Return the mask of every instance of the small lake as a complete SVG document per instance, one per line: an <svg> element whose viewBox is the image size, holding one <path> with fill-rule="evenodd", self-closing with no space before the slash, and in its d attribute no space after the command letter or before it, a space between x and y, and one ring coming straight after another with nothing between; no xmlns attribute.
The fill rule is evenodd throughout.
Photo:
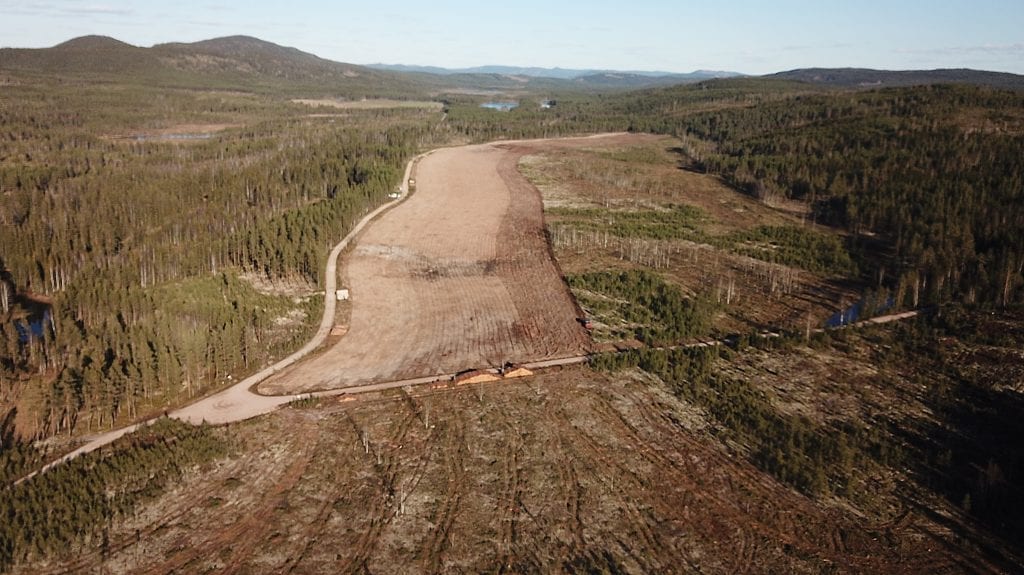
<svg viewBox="0 0 1024 575"><path fill-rule="evenodd" d="M874 305L872 310L867 310L869 303L865 298L850 307L831 316L825 323L825 327L830 328L837 328L857 322L866 311L870 311L872 316L881 314L889 310L894 306L895 302L893 298L889 297L883 302L879 302Z"/></svg>
<svg viewBox="0 0 1024 575"><path fill-rule="evenodd" d="M54 330L51 304L41 298L16 293L13 300L22 311L19 318L13 321L14 327L18 335L19 342L23 344L27 343L34 339L42 339L48 331L51 336Z"/></svg>
<svg viewBox="0 0 1024 575"><path fill-rule="evenodd" d="M47 310L41 317L31 316L24 320L15 320L14 325L20 343L24 344L29 342L33 339L43 339L46 331L53 333L51 312Z"/></svg>
<svg viewBox="0 0 1024 575"><path fill-rule="evenodd" d="M517 108L520 104L517 102L499 102L489 102L479 105L484 108L501 111L508 111Z"/></svg>

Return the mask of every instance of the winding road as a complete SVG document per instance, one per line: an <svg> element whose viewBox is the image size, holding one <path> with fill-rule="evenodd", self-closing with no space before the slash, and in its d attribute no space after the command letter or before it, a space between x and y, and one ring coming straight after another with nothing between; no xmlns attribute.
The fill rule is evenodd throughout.
<svg viewBox="0 0 1024 575"><path fill-rule="evenodd" d="M370 222L408 197L408 185L415 166L428 152L414 158L408 162L400 188L400 197L382 205L368 214L331 250L326 263L325 275L324 311L317 333L303 347L276 363L242 380L228 388L176 410L169 412L167 416L197 425L202 423L221 424L240 421L268 413L295 399L293 395L281 396L269 396L256 394L251 390L259 383L291 366L324 343L334 324L337 302L335 295L337 287L337 261L339 256ZM154 417L125 427L89 437L85 444L43 467L44 472L55 465L100 448L137 429L152 422ZM21 480L32 478L33 474Z"/></svg>
<svg viewBox="0 0 1024 575"><path fill-rule="evenodd" d="M515 169L519 158L541 146L590 145L597 138L612 140L631 137L621 133L579 138L523 142L507 142L434 150L413 158L406 166L399 197L370 212L332 249L326 263L323 318L314 337L296 352L230 387L166 414L187 423L225 424L267 414L300 397L329 397L451 381L458 371L477 368L494 372L508 360L532 370L583 363L589 358L589 339L575 320L577 311L545 242L539 193ZM354 293L352 331L314 359L294 365L324 344L335 322L338 257L372 221L391 209L395 210L365 234L347 260L348 281L367 281ZM82 446L43 467L41 472L71 458L100 448L152 421L152 419L88 438ZM913 311L867 320L856 325L884 323L918 315ZM399 296L413 302L402 309L407 318L388 309ZM409 181L416 174L418 193L409 195ZM395 365L382 365L384 356L395 355ZM691 344L685 347L721 345L720 341ZM433 155L428 165L420 162Z"/></svg>

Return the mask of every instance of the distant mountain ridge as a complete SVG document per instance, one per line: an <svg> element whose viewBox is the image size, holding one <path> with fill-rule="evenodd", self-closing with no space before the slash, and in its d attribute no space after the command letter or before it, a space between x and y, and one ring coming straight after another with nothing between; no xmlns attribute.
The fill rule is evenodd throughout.
<svg viewBox="0 0 1024 575"><path fill-rule="evenodd" d="M937 84L970 84L1009 89L1024 89L1024 76L1009 73L962 69L909 70L900 71L880 70L861 68L809 68L786 71L761 77L798 81L816 84L840 87L862 87L907 86Z"/></svg>
<svg viewBox="0 0 1024 575"><path fill-rule="evenodd" d="M505 66L501 65L491 65L463 68L444 68L444 67L378 63L365 65L369 68L388 71L426 73L441 75L470 74L493 74L569 80L606 75L649 78L672 78L684 81L700 81L710 79L744 76L740 72L700 70L689 73L679 73L659 71L616 70L600 69L583 69Z"/></svg>
<svg viewBox="0 0 1024 575"><path fill-rule="evenodd" d="M166 43L147 48L139 47L105 36L85 36L69 40L50 48L34 49L0 48L0 71L53 75L90 81L105 80L126 81L175 87L232 88L310 93L329 93L349 95L353 97L385 93L410 94L418 90L415 83L398 75L351 64L330 61L294 48L286 47L248 36L232 36L191 43Z"/></svg>
<svg viewBox="0 0 1024 575"><path fill-rule="evenodd" d="M1024 89L1024 75L963 69L893 71L852 68L814 68L794 70L758 77L749 77L735 72L703 70L685 74L650 71L619 71L507 66L486 66L458 69L421 66L381 65L363 66L327 60L316 55L247 36L232 36L191 43L164 43L149 48L135 46L110 37L93 35L74 38L50 48L34 49L0 48L0 72L27 77L51 77L86 82L123 82L179 88L247 90L306 96L321 94L336 97L433 97L453 91L499 93L624 90L658 87L740 77L776 79L845 88L952 83L968 83L1006 89Z"/></svg>
<svg viewBox="0 0 1024 575"><path fill-rule="evenodd" d="M185 67L229 68L237 65L242 70L284 79L318 79L322 80L355 78L365 75L380 75L361 66L327 60L292 47L286 47L248 36L230 36L191 43L168 43L156 45L151 49L165 59L170 59L176 66ZM196 60L195 55L202 55L212 59L204 62Z"/></svg>
<svg viewBox="0 0 1024 575"><path fill-rule="evenodd" d="M671 85L737 76L730 72L697 71L686 75L657 72L630 72L490 66L461 70L406 66L380 66L374 68L327 60L295 48L282 46L249 36L231 36L190 43L163 43L148 48L135 46L110 37L93 35L74 38L50 48L34 49L0 48L0 71L31 74L55 75L87 81L126 81L165 86L193 88L231 88L306 94L318 93L359 97L437 94L450 90L520 91L631 89Z"/></svg>

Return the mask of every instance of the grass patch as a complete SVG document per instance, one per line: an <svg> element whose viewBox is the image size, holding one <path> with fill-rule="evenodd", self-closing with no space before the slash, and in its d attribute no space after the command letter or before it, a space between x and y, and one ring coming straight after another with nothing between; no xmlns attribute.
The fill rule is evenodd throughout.
<svg viewBox="0 0 1024 575"><path fill-rule="evenodd" d="M665 210L618 210L594 208L551 208L546 211L550 216L559 218L559 223L568 224L580 230L604 232L620 237L664 240L675 239L687 239L696 241L705 237L701 227L707 220L706 214L700 209L692 206L677 204L668 206Z"/></svg>
<svg viewBox="0 0 1024 575"><path fill-rule="evenodd" d="M656 274L640 270L623 272L597 272L571 276L567 280L585 309L589 308L600 322L611 326L626 327L637 340L652 345L663 345L676 343L686 338L707 334L716 308L709 300L689 298L678 287L668 283Z"/></svg>
<svg viewBox="0 0 1024 575"><path fill-rule="evenodd" d="M548 208L547 213L556 225L567 226L585 232L605 233L620 238L636 238L648 240L685 240L708 244L733 253L772 263L794 267L814 273L843 277L857 277L859 268L847 249L842 237L797 226L759 226L752 229L735 231L723 236L708 235L704 227L710 220L702 209L688 205L674 204L663 210L631 210L592 208Z"/></svg>
<svg viewBox="0 0 1024 575"><path fill-rule="evenodd" d="M329 99L292 99L293 103L302 104L316 108L329 108L361 110L406 109L415 109L442 110L444 105L440 102L409 100L377 99L345 100Z"/></svg>
<svg viewBox="0 0 1024 575"><path fill-rule="evenodd" d="M724 238L723 243L733 252L773 263L777 263L802 269L812 272L845 277L856 277L858 267L850 255L840 237L796 226L761 226L754 229L735 232Z"/></svg>
<svg viewBox="0 0 1024 575"><path fill-rule="evenodd" d="M615 161L631 164L647 164L658 165L666 163L666 159L664 153L659 149L648 147L634 147L625 149L618 150L600 153L600 156Z"/></svg>

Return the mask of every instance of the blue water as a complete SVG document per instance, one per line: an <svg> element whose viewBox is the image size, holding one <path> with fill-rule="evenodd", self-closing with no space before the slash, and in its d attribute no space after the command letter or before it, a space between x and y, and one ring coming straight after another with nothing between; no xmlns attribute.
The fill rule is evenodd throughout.
<svg viewBox="0 0 1024 575"><path fill-rule="evenodd" d="M518 102L488 102L481 104L481 107L490 109L495 110L504 111L508 111L516 108L519 106Z"/></svg>
<svg viewBox="0 0 1024 575"><path fill-rule="evenodd" d="M838 312L829 318L825 323L825 327L832 328L839 327L853 323L855 323L862 314L867 301L862 299L845 310ZM874 310L874 314L879 314L889 310L895 305L894 299L890 296L885 302Z"/></svg>
<svg viewBox="0 0 1024 575"><path fill-rule="evenodd" d="M14 327L18 334L20 343L28 343L31 338L39 339L43 338L46 326L51 323L51 313L48 309L40 316L32 316L28 318L27 322L18 321L14 322Z"/></svg>

